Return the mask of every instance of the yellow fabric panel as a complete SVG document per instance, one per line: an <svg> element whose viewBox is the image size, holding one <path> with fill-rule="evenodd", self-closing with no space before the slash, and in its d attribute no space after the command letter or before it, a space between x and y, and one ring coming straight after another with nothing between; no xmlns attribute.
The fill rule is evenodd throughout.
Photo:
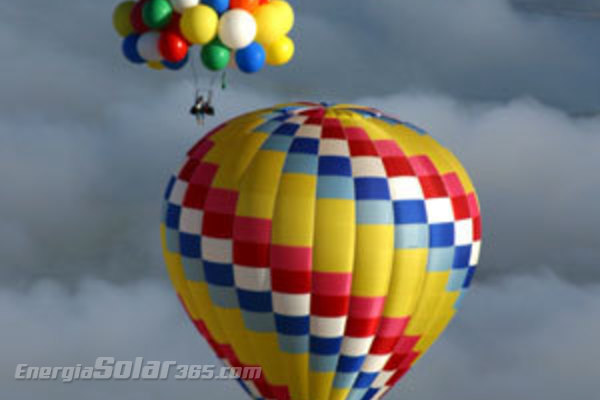
<svg viewBox="0 0 600 400"><path fill-rule="evenodd" d="M312 246L315 214L316 192L317 177L312 175L291 173L284 173L281 178L276 202L275 213L273 217L272 240L273 244L308 247Z"/></svg>
<svg viewBox="0 0 600 400"><path fill-rule="evenodd" d="M351 272L353 267L354 260L355 238L356 223L355 220L356 206L354 200L336 199L317 199L316 206L315 225L313 255L313 270L319 272Z"/></svg>
<svg viewBox="0 0 600 400"><path fill-rule="evenodd" d="M452 271L431 271L427 273L427 277L426 282L423 293L425 295L435 295L445 293L448 280Z"/></svg>
<svg viewBox="0 0 600 400"><path fill-rule="evenodd" d="M356 232L356 256L353 274L352 291L352 295L357 296L383 296L387 295L393 262L394 242L394 225L357 225Z"/></svg>
<svg viewBox="0 0 600 400"><path fill-rule="evenodd" d="M237 356L242 363L250 365L256 365L258 361L255 350L251 344L248 337L245 335L246 329L239 309L226 309L213 304L212 307L215 311L218 320L229 340L228 341L233 348Z"/></svg>
<svg viewBox="0 0 600 400"><path fill-rule="evenodd" d="M248 336L250 343L252 343L263 370L265 376L269 383L276 385L287 385L287 376L285 372L285 369L280 361L280 354L278 340L276 332L262 333L264 332L254 332L246 329L244 334Z"/></svg>
<svg viewBox="0 0 600 400"><path fill-rule="evenodd" d="M448 280L450 275L450 271L433 271L427 273L425 283L417 309L412 318L406 330L407 335L416 335L420 336L424 334L431 317L433 316L442 297L442 293L445 293Z"/></svg>
<svg viewBox="0 0 600 400"><path fill-rule="evenodd" d="M239 140L239 129L232 125L228 125L218 132L211 136L209 140L214 143L213 147L209 151L204 157L202 161L220 164L223 158L230 156L232 147L235 146L236 141Z"/></svg>
<svg viewBox="0 0 600 400"><path fill-rule="evenodd" d="M352 388L339 388L333 387L330 395L329 400L345 400L349 394Z"/></svg>
<svg viewBox="0 0 600 400"><path fill-rule="evenodd" d="M390 133L390 139L395 140L401 150L409 157L426 153L425 149L431 147L432 145L439 146L438 144L427 140L428 136L420 135L407 127L400 125L398 125L389 131Z"/></svg>
<svg viewBox="0 0 600 400"><path fill-rule="evenodd" d="M289 377L288 382L291 398L293 400L309 400L309 390L308 386L309 384L308 373L309 353L298 354L283 353L285 361L285 368Z"/></svg>
<svg viewBox="0 0 600 400"><path fill-rule="evenodd" d="M415 139L423 136L412 129L402 124L394 126L391 130L391 133L392 137L402 141L406 140L408 138L414 137Z"/></svg>
<svg viewBox="0 0 600 400"><path fill-rule="evenodd" d="M431 328L434 328L424 336L419 341L415 347L415 350L422 354L428 351L428 350L444 331L455 315L455 311L452 311L440 317L440 319L436 321L435 325Z"/></svg>
<svg viewBox="0 0 600 400"><path fill-rule="evenodd" d="M219 168L212 184L212 187L227 189L237 189L239 180L246 170L260 148L264 141L268 138L268 134L258 133L250 133L242 137L235 154L231 154L231 148L228 156L223 157L219 163Z"/></svg>
<svg viewBox="0 0 600 400"><path fill-rule="evenodd" d="M331 107L327 109L325 114L325 118L333 118L341 120L351 121L354 120L358 120L359 118L358 114L352 112L347 110L341 109L343 108L336 105L335 107Z"/></svg>
<svg viewBox="0 0 600 400"><path fill-rule="evenodd" d="M335 372L321 372L309 371L310 393L310 400L325 400L329 399L335 376Z"/></svg>
<svg viewBox="0 0 600 400"><path fill-rule="evenodd" d="M424 283L427 271L428 249L396 249L394 253L394 261L389 291L384 310L383 315L389 317L403 317L411 315L415 310L419 300Z"/></svg>
<svg viewBox="0 0 600 400"><path fill-rule="evenodd" d="M189 300L199 315L199 317L205 324L207 328L216 341L222 344L229 343L228 338L223 330L221 325L216 316L215 311L212 307L207 307L211 302L207 284L203 282L185 281L188 288Z"/></svg>
<svg viewBox="0 0 600 400"><path fill-rule="evenodd" d="M437 339L446 328L449 323L452 319L456 312L454 305L460 294L460 292L447 292L440 294L440 299L438 303L437 308L432 316L430 316L428 325L425 329L424 335L414 348L421 352L425 352Z"/></svg>
<svg viewBox="0 0 600 400"><path fill-rule="evenodd" d="M428 296L422 296L419 302L417 310L412 316L408 326L406 330L406 334L412 336L421 336L425 334L426 330L429 320L429 316L435 309L438 299L438 295L430 295Z"/></svg>
<svg viewBox="0 0 600 400"><path fill-rule="evenodd" d="M444 312L436 316L436 319L432 321L431 327L429 328L430 332L429 334L437 338L446 328L456 314L456 310L452 309L445 309Z"/></svg>
<svg viewBox="0 0 600 400"><path fill-rule="evenodd" d="M240 183L240 193L237 206L236 215L241 216L271 219L272 217L278 188L283 166L285 161L285 153L267 150L260 150L256 155L249 166Z"/></svg>

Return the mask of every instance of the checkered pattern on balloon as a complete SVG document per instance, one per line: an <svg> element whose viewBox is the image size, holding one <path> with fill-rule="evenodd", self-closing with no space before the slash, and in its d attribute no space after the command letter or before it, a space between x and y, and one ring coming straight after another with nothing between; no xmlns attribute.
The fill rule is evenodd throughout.
<svg viewBox="0 0 600 400"><path fill-rule="evenodd" d="M472 280L481 247L481 218L475 190L460 162L423 130L373 109L359 106L294 103L255 112L234 119L213 130L190 150L180 170L170 180L165 195L161 232L168 269L179 298L200 332L227 366L262 366L263 375L258 379L239 381L244 390L255 399L333 400L340 399L377 399L384 395L424 354L450 322Z"/></svg>

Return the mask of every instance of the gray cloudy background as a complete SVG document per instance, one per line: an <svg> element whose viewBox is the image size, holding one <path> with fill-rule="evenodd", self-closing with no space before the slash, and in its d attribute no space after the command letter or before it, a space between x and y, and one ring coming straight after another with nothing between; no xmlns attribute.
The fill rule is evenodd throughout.
<svg viewBox="0 0 600 400"><path fill-rule="evenodd" d="M230 88L217 98L219 115L210 125L256 107L300 99L354 102L379 107L422 126L457 154L470 172L480 194L484 216L484 249L474 288L447 333L388 398L426 400L438 398L584 400L595 399L600 388L600 318L599 178L600 156L600 46L600 0L530 0L374 1L293 2L299 16L294 34L300 52L290 66L251 77L230 74ZM201 133L186 113L193 96L190 72L159 73L125 63L109 20L116 1L26 0L0 3L0 184L0 321L0 397L8 399L238 399L244 396L233 382L93 382L69 384L13 381L16 363L56 366L92 363L97 355L209 363L215 360L184 315L172 292L161 259L157 227L160 197L168 176Z"/></svg>

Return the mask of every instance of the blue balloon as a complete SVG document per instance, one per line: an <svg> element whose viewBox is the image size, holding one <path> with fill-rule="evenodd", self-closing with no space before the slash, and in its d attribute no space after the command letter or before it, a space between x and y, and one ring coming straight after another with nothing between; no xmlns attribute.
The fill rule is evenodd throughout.
<svg viewBox="0 0 600 400"><path fill-rule="evenodd" d="M228 0L203 0L202 3L211 7L219 14L221 14L228 10L230 5L230 1Z"/></svg>
<svg viewBox="0 0 600 400"><path fill-rule="evenodd" d="M122 44L122 50L125 57L131 62L137 64L141 64L146 62L139 54L137 49L137 45L140 35L136 34L131 34L125 38Z"/></svg>
<svg viewBox="0 0 600 400"><path fill-rule="evenodd" d="M189 58L186 54L186 56L182 61L175 63L164 60L163 59L162 63L167 69L172 70L179 70L183 68L187 63L189 59Z"/></svg>
<svg viewBox="0 0 600 400"><path fill-rule="evenodd" d="M253 42L253 43L246 47L237 51L236 52L236 61L238 68L242 71L246 73L254 73L262 69L265 64L266 60L266 53L263 47L257 42Z"/></svg>

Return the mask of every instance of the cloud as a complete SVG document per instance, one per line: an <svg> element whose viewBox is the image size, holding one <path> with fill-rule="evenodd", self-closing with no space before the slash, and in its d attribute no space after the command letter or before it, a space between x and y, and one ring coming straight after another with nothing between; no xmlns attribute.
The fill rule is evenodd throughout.
<svg viewBox="0 0 600 400"><path fill-rule="evenodd" d="M57 381L43 382L17 381L13 379L17 363L33 366L92 366L97 357L114 357L118 360L128 361L144 356L146 361L176 361L182 364L215 364L217 360L195 330L180 306L171 287L162 282L147 280L124 286L119 286L96 280L84 280L71 289L52 281L40 282L26 291L4 289L0 291L0 312L4 320L3 339L0 344L3 358L0 368L3 395L16 400L42 397L47 399L84 398L94 400L110 398L118 399L189 398L205 391L219 392L232 399L238 397L237 386L234 382L182 382L173 380L158 382L77 381L67 384Z"/></svg>
<svg viewBox="0 0 600 400"><path fill-rule="evenodd" d="M232 382L203 381L197 382L164 381L160 382L75 382L68 384L57 382L26 382L13 380L15 366L20 363L42 366L92 365L97 356L111 356L121 360L131 360L138 356L151 360L177 361L182 364L211 364L217 362L181 309L171 288L163 282L148 280L126 285L115 285L95 280L87 280L70 289L50 281L41 282L26 291L0 289L0 312L4 320L3 339L0 344L3 361L0 367L0 382L5 396L16 400L43 397L49 400L71 398L102 399L191 398L207 393L222 399L238 399L246 395ZM536 278L510 278L495 286L477 285L463 303L464 308L443 337L390 395L390 399L410 397L419 400L460 395L464 400L488 399L492 400L537 398L587 400L595 395L597 388L597 361L600 351L596 345L600 322L592 317L600 305L600 286L578 288L546 274Z"/></svg>
<svg viewBox="0 0 600 400"><path fill-rule="evenodd" d="M516 6L523 9L538 12L548 13L556 15L564 15L593 18L597 18L600 11L600 1L596 0L512 0L512 3Z"/></svg>
<svg viewBox="0 0 600 400"><path fill-rule="evenodd" d="M318 82L326 95L335 87L335 95L343 98L396 93L408 89L423 88L470 100L510 99L523 96L533 96L546 103L574 110L599 108L600 104L597 75L600 59L599 53L588 50L594 45L586 39L599 36L599 24L567 19L533 16L512 7L510 1L498 0L483 2L475 0L459 0L442 4L434 0L407 3L390 0L382 0L375 5L367 2L354 2L341 6L328 1L297 4L300 15L297 34L300 48L299 56L291 67L293 74L286 75L287 80Z"/></svg>
<svg viewBox="0 0 600 400"><path fill-rule="evenodd" d="M463 304L464 308L442 338L407 377L402 386L390 398L412 398L416 400L459 396L466 400L486 398L490 400L543 398L550 400L576 399L585 400L594 396L597 391L597 362L600 352L595 343L600 322L592 316L600 305L600 287L596 285L583 289L562 282L547 273L536 277L525 277L503 280L500 285L476 287Z"/></svg>

